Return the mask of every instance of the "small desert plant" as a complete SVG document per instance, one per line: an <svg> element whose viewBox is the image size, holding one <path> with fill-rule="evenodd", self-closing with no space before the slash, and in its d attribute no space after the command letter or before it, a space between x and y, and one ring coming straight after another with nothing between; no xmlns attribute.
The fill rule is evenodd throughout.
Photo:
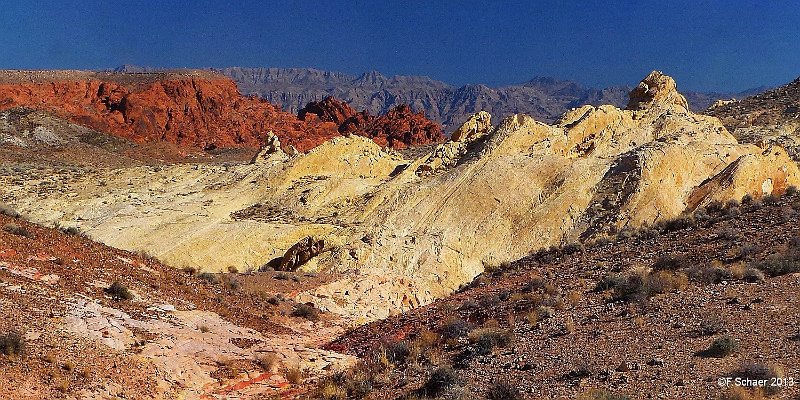
<svg viewBox="0 0 800 400"><path fill-rule="evenodd" d="M671 232L685 229L691 227L695 226L696 222L693 216L689 214L683 214L674 218L665 220L658 224L664 232Z"/></svg>
<svg viewBox="0 0 800 400"><path fill-rule="evenodd" d="M782 366L774 364L770 365L758 362L744 362L738 370L733 372L732 375L738 377L754 380L763 380L769 382L776 378L783 378L786 376L784 368ZM767 386L764 391L769 395L773 395L780 391L781 387L779 386Z"/></svg>
<svg viewBox="0 0 800 400"><path fill-rule="evenodd" d="M385 346L384 350L389 361L393 364L397 365L401 365L405 363L411 353L411 348L408 342L404 341L390 343Z"/></svg>
<svg viewBox="0 0 800 400"><path fill-rule="evenodd" d="M274 372L279 364L279 358L276 354L272 353L268 353L260 357L255 361L264 371L269 372Z"/></svg>
<svg viewBox="0 0 800 400"><path fill-rule="evenodd" d="M470 323L459 318L451 318L442 325L440 329L440 334L446 339L456 339L465 336L474 327Z"/></svg>
<svg viewBox="0 0 800 400"><path fill-rule="evenodd" d="M434 370L422 388L422 392L428 397L437 397L445 392L449 388L458 384L459 380L457 373L449 366L441 366Z"/></svg>
<svg viewBox="0 0 800 400"><path fill-rule="evenodd" d="M578 396L578 400L628 400L631 398L624 395L618 394L602 389L590 389L590 390Z"/></svg>
<svg viewBox="0 0 800 400"><path fill-rule="evenodd" d="M688 279L686 275L680 272L664 271L658 271L648 276L647 283L648 295L661 294L685 289L688 285Z"/></svg>
<svg viewBox="0 0 800 400"><path fill-rule="evenodd" d="M760 270L756 268L748 267L743 272L742 279L747 282L752 283L759 283L765 281L765 274Z"/></svg>
<svg viewBox="0 0 800 400"><path fill-rule="evenodd" d="M3 203L0 203L0 214L8 216L13 218L17 218L21 216L18 212L8 205Z"/></svg>
<svg viewBox="0 0 800 400"><path fill-rule="evenodd" d="M131 300L133 297L133 295L128 288L118 281L114 281L109 287L105 289L105 292L111 296L116 300Z"/></svg>
<svg viewBox="0 0 800 400"><path fill-rule="evenodd" d="M741 203L747 205L747 204L751 204L753 201L753 197L752 195L748 193L743 196L741 200Z"/></svg>
<svg viewBox="0 0 800 400"><path fill-rule="evenodd" d="M670 270L677 270L683 268L688 262L686 256L681 254L671 254L667 255L661 256L656 259L653 264L653 270L657 271Z"/></svg>
<svg viewBox="0 0 800 400"><path fill-rule="evenodd" d="M311 321L315 321L319 319L319 315L318 311L313 304L309 303L300 303L295 305L292 311L291 315L295 317L299 317L304 318Z"/></svg>
<svg viewBox="0 0 800 400"><path fill-rule="evenodd" d="M770 194L763 197L762 200L765 205L773 205L778 203L779 198L772 194Z"/></svg>
<svg viewBox="0 0 800 400"><path fill-rule="evenodd" d="M488 391L486 397L489 400L517 400L522 398L522 397L518 389L514 386L507 382L498 382L491 386Z"/></svg>
<svg viewBox="0 0 800 400"><path fill-rule="evenodd" d="M33 238L33 234L23 227L19 225L11 223L8 223L3 226L4 231L15 235L24 237L29 238Z"/></svg>
<svg viewBox="0 0 800 400"><path fill-rule="evenodd" d="M25 344L23 337L19 334L15 332L9 332L0 336L0 354L10 356L14 356L21 355L24 350Z"/></svg>
<svg viewBox="0 0 800 400"><path fill-rule="evenodd" d="M288 382L294 384L298 384L302 382L305 376L305 372L298 367L293 367L288 369L283 373Z"/></svg>
<svg viewBox="0 0 800 400"><path fill-rule="evenodd" d="M793 196L798 193L798 189L796 186L792 185L791 185L787 187L785 193L786 196Z"/></svg>
<svg viewBox="0 0 800 400"><path fill-rule="evenodd" d="M506 330L494 327L486 327L476 329L470 332L468 338L475 348L477 353L483 355L491 353L494 348L507 346L513 338L513 334L510 330Z"/></svg>
<svg viewBox="0 0 800 400"><path fill-rule="evenodd" d="M201 325L197 328L203 333L208 333L210 330L210 328L206 325Z"/></svg>
<svg viewBox="0 0 800 400"><path fill-rule="evenodd" d="M216 274L215 274L208 272L203 272L198 275L198 279L199 278L211 284L215 284L219 283L219 279Z"/></svg>
<svg viewBox="0 0 800 400"><path fill-rule="evenodd" d="M732 337L727 335L725 335L717 338L713 341L709 348L705 351L703 355L711 357L722 358L726 357L738 351L739 345L739 341Z"/></svg>

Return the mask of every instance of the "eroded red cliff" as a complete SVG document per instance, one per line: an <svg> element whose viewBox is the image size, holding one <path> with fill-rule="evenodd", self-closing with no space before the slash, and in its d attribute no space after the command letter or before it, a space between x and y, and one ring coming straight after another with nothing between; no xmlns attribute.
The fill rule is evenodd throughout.
<svg viewBox="0 0 800 400"><path fill-rule="evenodd" d="M203 148L256 147L262 145L267 133L271 131L276 134L284 145L292 145L301 151L310 149L341 133L340 125L357 113L347 105L331 98L311 112L318 118L299 118L262 99L242 96L233 81L226 77L203 71L177 73L131 74L96 73L76 71L6 71L0 75L0 110L17 107L44 110L99 131L126 138L139 143L163 141L180 145ZM347 131L371 137L379 144L402 147L409 144L415 144L427 136L420 133L420 126L426 125L421 121L398 122L396 117L417 116L412 113L401 113L384 123L366 125L356 124L357 131ZM393 129L410 129L410 133L393 131ZM378 120L370 117L373 123Z"/></svg>

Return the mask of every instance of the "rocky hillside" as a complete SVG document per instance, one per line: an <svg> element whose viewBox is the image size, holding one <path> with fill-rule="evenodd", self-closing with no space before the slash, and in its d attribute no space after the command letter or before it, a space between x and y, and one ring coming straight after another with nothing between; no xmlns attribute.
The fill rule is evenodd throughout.
<svg viewBox="0 0 800 400"><path fill-rule="evenodd" d="M306 151L339 134L337 125L329 122L305 122L262 99L242 96L233 81L224 76L206 71L151 72L147 73L100 73L76 71L0 71L0 110L24 107L48 112L99 132L107 133L139 143L163 142L206 149L261 146L270 131L278 135L286 146L293 146L301 151ZM407 132L369 132L370 136L383 143L406 144L396 136L403 136Z"/></svg>
<svg viewBox="0 0 800 400"><path fill-rule="evenodd" d="M413 76L399 76L387 77L375 71L356 76L307 68L234 68L219 69L218 71L234 79L243 93L258 95L290 112L297 112L307 103L331 96L344 100L356 109L362 109L374 114L383 114L399 104L409 104L414 111L424 111L429 118L442 124L448 129L455 129L471 115L479 111L487 111L499 119L518 113L530 115L539 121L552 123L569 109L589 104L597 106L607 104L623 107L627 101L627 94L631 88L626 86L617 86L600 89L586 87L576 82L540 77L521 84L493 88L485 85L476 84L457 87L425 77ZM692 92L684 93L693 111L704 110L717 99L738 98L765 90L761 88L739 93L710 93ZM126 66L119 69L123 71L139 71L140 67Z"/></svg>
<svg viewBox="0 0 800 400"><path fill-rule="evenodd" d="M347 398L392 399L433 398L530 399L797 399L800 393L796 380L800 370L800 317L794 311L800 291L800 195L795 192L783 198L714 204L682 219L640 230L627 230L608 240L545 250L485 273L456 294L427 306L358 328L330 344L330 348L360 356L362 361L355 370L330 377L317 385L316 398L332 400L334 394L347 393ZM767 380L756 387L735 387L734 378Z"/></svg>
<svg viewBox="0 0 800 400"><path fill-rule="evenodd" d="M788 84L753 96L738 100L718 102L708 109L707 114L717 116L729 130L741 140L751 142L761 142L776 143L786 147L795 159L800 158L800 77Z"/></svg>
<svg viewBox="0 0 800 400"><path fill-rule="evenodd" d="M292 264L308 272L342 273L335 281L293 294L295 299L341 315L356 325L426 304L451 293L488 268L521 258L536 249L608 236L625 229L660 223L714 202L784 193L790 185L800 185L799 169L782 148L739 143L716 118L692 113L672 78L654 71L631 92L627 108L583 106L564 114L555 125L547 125L522 114L508 117L495 127L488 112L477 113L445 142L416 158L383 149L373 141L359 136L337 137L304 154L287 155L275 137L251 163L236 165L181 165L92 171L66 176L49 169L4 170L0 178L1 197L40 223L79 227L92 238L115 247L147 252L178 268L189 267L210 271L252 270L292 253ZM337 118L332 111L317 118Z"/></svg>
<svg viewBox="0 0 800 400"><path fill-rule="evenodd" d="M333 317L288 300L292 292L323 284L327 278L297 275L291 280L269 272L246 275L231 273L201 275L168 267L143 253L136 254L93 243L74 229L61 231L37 226L17 217L12 209L0 204L0 321L0 399L110 398L159 399L171 398L202 399L252 398L282 394L288 396L299 391L304 375L318 375L323 369L342 368L352 364L352 357L316 348L315 343L327 341L344 332Z"/></svg>

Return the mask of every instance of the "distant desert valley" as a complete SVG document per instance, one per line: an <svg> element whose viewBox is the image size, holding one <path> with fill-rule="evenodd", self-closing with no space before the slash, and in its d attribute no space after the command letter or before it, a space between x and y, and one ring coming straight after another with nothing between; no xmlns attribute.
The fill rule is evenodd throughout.
<svg viewBox="0 0 800 400"><path fill-rule="evenodd" d="M682 92L673 77L654 70L633 87L590 88L576 82L540 77L515 86L452 85L422 76L351 75L314 69L284 68L157 69L130 65L107 71L49 70L0 70L0 360L0 398L5 399L631 399L800 399L800 78L780 86L735 93ZM731 384L736 379L767 382L753 386Z"/></svg>

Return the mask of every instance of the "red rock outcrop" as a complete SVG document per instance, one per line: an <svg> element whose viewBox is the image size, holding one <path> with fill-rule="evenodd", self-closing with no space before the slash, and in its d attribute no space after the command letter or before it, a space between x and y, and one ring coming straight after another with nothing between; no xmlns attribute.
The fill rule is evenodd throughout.
<svg viewBox="0 0 800 400"><path fill-rule="evenodd" d="M443 141L444 137L440 125L426 118L424 112L414 113L408 105L399 105L390 110L387 114L375 117L366 111L356 112L347 104L331 97L327 97L321 101L308 103L299 113L299 117L307 122L313 119L326 122L333 122L339 124L338 130L342 133L356 134L372 138L379 145L397 148L419 145Z"/></svg>
<svg viewBox="0 0 800 400"><path fill-rule="evenodd" d="M332 122L340 125L358 113L348 104L331 97L325 97L322 101L316 102L310 102L303 108L299 110L298 115L301 120L310 121L315 118L321 121L328 122Z"/></svg>
<svg viewBox="0 0 800 400"><path fill-rule="evenodd" d="M268 132L273 131L285 146L292 145L300 151L306 151L339 134L341 123L357 114L349 106L334 99L325 99L316 109L307 111L299 118L262 99L242 96L232 79L205 71L190 71L155 73L97 73L77 71L0 71L0 110L19 107L43 110L98 131L126 138L139 143L162 141L184 146L204 148L258 147L264 144ZM402 146L416 143L425 137L418 126L436 125L421 116L410 114L390 118L391 122L404 117L415 118L413 122L382 123L383 128L364 131L364 135L372 137L380 144ZM307 118L307 113L316 114L318 118ZM409 132L393 131L407 129L414 129ZM399 140L406 137L414 140Z"/></svg>

